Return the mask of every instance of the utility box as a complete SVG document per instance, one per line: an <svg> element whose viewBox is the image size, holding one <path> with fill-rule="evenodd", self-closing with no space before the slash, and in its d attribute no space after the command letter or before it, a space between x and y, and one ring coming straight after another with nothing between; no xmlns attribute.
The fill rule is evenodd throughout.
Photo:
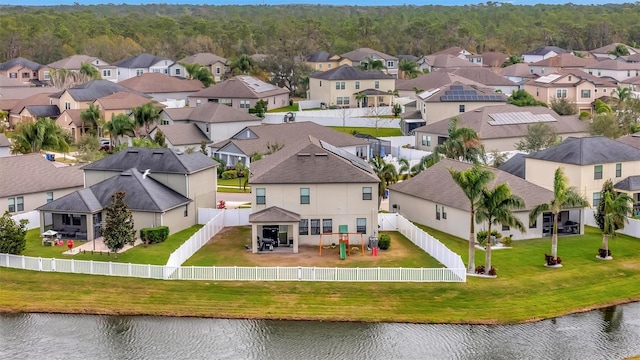
<svg viewBox="0 0 640 360"><path fill-rule="evenodd" d="M369 239L368 244L368 248L371 249L378 248L378 240L377 236L370 236Z"/></svg>

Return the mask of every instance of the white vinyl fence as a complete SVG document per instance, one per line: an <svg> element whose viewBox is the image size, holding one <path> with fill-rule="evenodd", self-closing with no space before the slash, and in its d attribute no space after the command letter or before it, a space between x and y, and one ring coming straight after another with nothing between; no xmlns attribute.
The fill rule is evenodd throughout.
<svg viewBox="0 0 640 360"><path fill-rule="evenodd" d="M13 220L17 222L23 219L27 219L29 222L26 228L29 229L38 228L40 225L40 219L39 212L35 210L29 212L13 215L11 216Z"/></svg>
<svg viewBox="0 0 640 360"><path fill-rule="evenodd" d="M240 281L326 281L349 282L466 282L466 269L459 256L451 251L438 241L398 214L379 214L379 224L381 230L399 231L415 244L442 263L447 268L363 268L289 267L250 267L228 266L224 267L180 266L225 226L228 212L228 220L233 223L241 221L246 210L236 213L229 210L211 211L216 209L201 209L199 219L209 219L205 225L171 255L166 266L77 260L39 258L5 254L0 254L0 266L29 270L131 277L177 280Z"/></svg>
<svg viewBox="0 0 640 360"><path fill-rule="evenodd" d="M628 222L625 225L624 229L618 230L617 233L625 234L626 235L637 238L640 238L640 220L635 219L631 218L627 218ZM595 220L594 215L597 211L593 209L589 209L585 208L584 211L584 224L588 226L596 227L597 229L598 226Z"/></svg>

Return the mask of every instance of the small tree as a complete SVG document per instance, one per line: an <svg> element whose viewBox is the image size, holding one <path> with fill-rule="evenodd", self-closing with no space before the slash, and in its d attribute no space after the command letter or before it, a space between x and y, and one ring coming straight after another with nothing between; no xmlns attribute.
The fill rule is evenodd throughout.
<svg viewBox="0 0 640 360"><path fill-rule="evenodd" d="M202 140L200 144L200 152L204 154L204 155L208 155L207 145L206 141Z"/></svg>
<svg viewBox="0 0 640 360"><path fill-rule="evenodd" d="M28 224L28 220L24 219L17 221L13 220L9 212L6 210L2 217L0 217L0 253L12 254L17 255L26 249L26 225Z"/></svg>
<svg viewBox="0 0 640 360"><path fill-rule="evenodd" d="M260 118L264 118L266 112L268 107L268 105L267 101L261 99L257 101L255 106L254 107L249 109L249 113L254 114Z"/></svg>
<svg viewBox="0 0 640 360"><path fill-rule="evenodd" d="M105 245L109 248L109 250L115 253L117 258L117 252L123 248L127 244L133 245L135 241L134 219L131 211L124 201L125 196L125 192L117 191L111 197L111 205L106 208L106 223L102 230Z"/></svg>
<svg viewBox="0 0 640 360"><path fill-rule="evenodd" d="M560 142L560 138L554 128L548 124L543 122L539 122L527 126L528 132L524 139L516 143L516 149L524 152L531 153L544 149L558 145Z"/></svg>
<svg viewBox="0 0 640 360"><path fill-rule="evenodd" d="M154 141L158 146L163 147L167 147L166 143L165 136L161 129L158 127L155 134L154 139Z"/></svg>
<svg viewBox="0 0 640 360"><path fill-rule="evenodd" d="M519 90L515 90L512 94L507 100L508 103L517 106L521 107L530 106L542 106L547 107L546 103L536 100L533 96L523 89Z"/></svg>
<svg viewBox="0 0 640 360"><path fill-rule="evenodd" d="M578 110L576 104L566 97L555 98L554 96L551 101L551 109L560 115L572 115L577 114Z"/></svg>

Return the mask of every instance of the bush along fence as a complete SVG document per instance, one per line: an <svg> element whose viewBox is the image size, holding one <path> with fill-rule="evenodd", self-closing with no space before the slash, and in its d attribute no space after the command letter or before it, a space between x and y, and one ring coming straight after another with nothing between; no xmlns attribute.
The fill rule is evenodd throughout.
<svg viewBox="0 0 640 360"><path fill-rule="evenodd" d="M310 267L263 267L215 266L211 267L197 266L180 266L225 226L225 212L223 211L211 218L204 227L197 232L171 255L166 266L156 265L59 259L38 258L16 255L0 254L0 266L5 267L39 271L45 271L158 279L173 280L242 281L325 281L348 282L466 282L466 269L459 256L451 251L438 241L399 215L393 214L379 214L386 216L384 230L400 231L415 244L446 266L446 268L364 268Z"/></svg>

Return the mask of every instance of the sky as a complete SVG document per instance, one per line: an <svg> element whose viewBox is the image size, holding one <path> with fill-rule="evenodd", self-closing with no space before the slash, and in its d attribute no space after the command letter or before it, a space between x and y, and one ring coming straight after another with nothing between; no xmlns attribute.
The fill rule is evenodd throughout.
<svg viewBox="0 0 640 360"><path fill-rule="evenodd" d="M218 1L194 0L161 0L157 1L141 0L114 0L110 1L92 0L32 0L27 1L21 0L4 0L1 5L71 5L75 2L85 5L108 4L107 3L136 5L154 3L179 4L212 5L250 5L265 4L270 5L293 4L303 4L344 5L371 6L415 5L463 5L484 3L487 1L451 0L436 0L426 1L404 0L323 0L319 1L305 0L240 0ZM574 0L570 2L579 5L598 5L610 3L622 4L634 2L630 0ZM568 1L548 0L507 0L507 2L517 5L554 4L564 4Z"/></svg>

